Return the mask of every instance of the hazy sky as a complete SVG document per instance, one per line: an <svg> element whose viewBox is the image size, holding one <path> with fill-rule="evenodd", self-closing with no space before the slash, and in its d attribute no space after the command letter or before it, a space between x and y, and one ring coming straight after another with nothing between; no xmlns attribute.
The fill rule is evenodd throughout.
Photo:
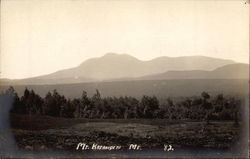
<svg viewBox="0 0 250 159"><path fill-rule="evenodd" d="M156 57L163 56L184 56L199 55L230 59L240 62L249 63L249 4L245 4L245 0L176 0L65 0L1 0L1 77L10 78L22 78L46 74L65 68L75 67L88 58L101 56L108 52L122 53L126 53L136 57L142 60L149 60Z"/></svg>

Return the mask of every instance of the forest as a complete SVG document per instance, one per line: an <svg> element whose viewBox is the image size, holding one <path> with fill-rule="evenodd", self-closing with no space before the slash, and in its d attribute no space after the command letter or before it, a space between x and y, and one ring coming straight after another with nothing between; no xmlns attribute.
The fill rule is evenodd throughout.
<svg viewBox="0 0 250 159"><path fill-rule="evenodd" d="M91 97L88 96L86 91L83 91L81 97L72 99L68 99L63 95L60 94L56 89L51 92L48 92L44 98L37 94L32 90L26 88L22 96L18 96L18 95L13 87L9 87L6 91L0 93L6 95L13 97L13 105L11 109L11 113L23 114L42 115L57 117L72 118L102 119L121 119L152 118L176 120L196 120L209 122L209 120L233 120L237 122L241 112L241 101L233 97L226 97L222 94L212 96L207 92L201 92L200 96L192 97L187 97L182 100L176 101L170 98L166 98L165 102L160 103L156 96L142 96L140 100L136 98L127 96L122 97L102 97L99 90Z"/></svg>

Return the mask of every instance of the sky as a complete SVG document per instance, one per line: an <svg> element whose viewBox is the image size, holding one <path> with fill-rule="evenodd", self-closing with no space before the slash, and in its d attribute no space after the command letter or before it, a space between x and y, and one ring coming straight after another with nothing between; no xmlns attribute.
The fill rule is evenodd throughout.
<svg viewBox="0 0 250 159"><path fill-rule="evenodd" d="M245 4L246 0L132 0L26 0L1 0L1 45L0 68L1 74L0 78L8 78L15 79L32 77L40 75L47 74L60 70L77 66L85 60L94 57L99 57L109 52L118 53L125 53L135 57L141 60L149 60L161 56L167 56L171 57L200 55L233 60L237 62L249 63L249 4Z"/></svg>

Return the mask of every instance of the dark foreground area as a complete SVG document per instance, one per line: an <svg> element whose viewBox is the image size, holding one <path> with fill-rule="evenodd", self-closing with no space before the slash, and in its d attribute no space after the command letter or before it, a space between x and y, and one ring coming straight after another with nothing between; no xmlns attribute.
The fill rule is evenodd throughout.
<svg viewBox="0 0 250 159"><path fill-rule="evenodd" d="M164 144L171 144L175 149L184 148L191 148L232 149L239 141L241 122L239 125L235 125L233 121L210 121L210 123L195 121L174 121L163 119L101 119L71 119L42 116L23 115L11 114L10 119L12 129L18 148L25 150L59 150L76 151L77 144L81 142L89 145L96 144L109 146L110 145L114 145L121 146L121 150L128 150L129 144L135 144L140 145L142 150L151 149L164 149Z"/></svg>

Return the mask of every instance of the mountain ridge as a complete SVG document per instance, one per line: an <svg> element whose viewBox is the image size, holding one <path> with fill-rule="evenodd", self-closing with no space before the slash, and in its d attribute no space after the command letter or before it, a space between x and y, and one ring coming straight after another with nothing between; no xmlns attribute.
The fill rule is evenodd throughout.
<svg viewBox="0 0 250 159"><path fill-rule="evenodd" d="M158 73L170 70L190 70L197 69L208 70L212 70L220 66L228 64L235 63L234 61L230 60L218 59L209 57L201 56L196 56L174 57L169 57L165 56L146 61L143 61L136 58L127 54L122 54L108 53L103 56L86 60L76 67L64 70L57 71L57 72L51 74L55 74L67 71L64 75L69 74L68 76L72 76L77 75L84 74L89 77L96 79L107 79L111 78L132 77L138 77L144 75L149 75L153 73ZM71 71L70 74L68 71Z"/></svg>
<svg viewBox="0 0 250 159"><path fill-rule="evenodd" d="M108 53L100 57L91 58L84 61L77 66L72 68L61 70L45 75L29 78L17 80L12 80L12 83L27 84L49 84L72 83L90 82L97 81L103 81L117 79L131 79L140 78L144 76L148 76L163 73L169 71L185 71L196 70L211 71L217 68L230 64L236 64L233 60L220 59L212 57L202 56L187 56L173 57L163 56L155 58L150 60L144 61L130 55L126 54Z"/></svg>

